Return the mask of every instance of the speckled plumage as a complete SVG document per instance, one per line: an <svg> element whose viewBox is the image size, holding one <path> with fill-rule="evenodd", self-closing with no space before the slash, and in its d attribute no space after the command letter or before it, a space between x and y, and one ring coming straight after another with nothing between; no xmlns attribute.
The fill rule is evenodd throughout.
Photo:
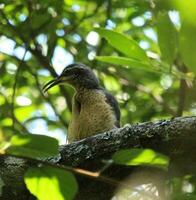
<svg viewBox="0 0 196 200"><path fill-rule="evenodd" d="M95 134L99 133L115 128L116 126L117 119L114 112L113 108L107 103L107 99L103 89L86 89L84 88L78 91L77 91L73 98L72 117L68 130L68 140L71 141L78 140L89 136Z"/></svg>
<svg viewBox="0 0 196 200"><path fill-rule="evenodd" d="M82 64L72 64L65 68L60 76L46 84L44 88L45 91L58 84L67 83L74 87L76 92L73 98L72 105L72 117L68 129L68 138L69 142L75 141L93 135L106 131L110 130L116 127L120 127L120 111L116 99L107 91L99 85L99 81L93 72L90 68Z"/></svg>

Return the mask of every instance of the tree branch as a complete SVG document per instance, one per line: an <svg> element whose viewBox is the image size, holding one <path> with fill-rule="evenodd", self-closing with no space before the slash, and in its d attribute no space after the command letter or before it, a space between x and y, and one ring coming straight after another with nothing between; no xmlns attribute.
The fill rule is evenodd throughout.
<svg viewBox="0 0 196 200"><path fill-rule="evenodd" d="M120 149L137 147L142 148L151 148L162 152L165 154L170 154L171 148L164 148L170 146L170 143L176 139L183 138L189 138L190 134L196 132L196 117L181 117L168 120L162 120L155 122L149 122L133 125L127 125L120 129L116 129L97 135L60 147L61 158L60 163L76 166L84 164L87 160L93 160L102 159L106 157L110 157L113 153Z"/></svg>
<svg viewBox="0 0 196 200"><path fill-rule="evenodd" d="M154 122L149 122L132 125L127 125L122 128L113 130L97 135L66 145L60 147L60 151L61 159L57 158L52 158L52 165L62 166L78 166L89 169L91 171L96 170L94 174L99 174L99 170L104 164L99 162L103 159L110 159L113 153L121 149L138 147L136 148L150 148L166 154L170 157L170 165L169 174L180 171L186 167L185 174L191 174L191 172L195 172L196 158L194 152L191 156L190 151L196 148L195 140L196 136L196 117L180 117L175 119L165 120L161 120ZM78 193L77 200L90 199L111 199L117 183L124 184L123 180L135 172L129 167L110 166L100 177L104 177L104 179L99 178L89 179L89 177L81 176L77 176L77 180L79 184L80 191ZM31 199L29 194L25 188L22 177L26 169L32 166L32 163L27 162L28 160L22 159L18 159L4 156L0 156L0 174L5 184L4 191L5 193L4 200L14 199L19 200ZM159 183L164 183L165 179L168 178L168 173L153 169L143 168L138 168L141 177L145 174L145 169L150 176L154 175L157 179ZM134 182L135 185L144 184L141 179L139 182ZM152 181L149 177L146 181ZM134 185L128 185L131 189ZM112 184L107 184L112 180ZM87 172L84 169L83 172ZM138 177L137 171L135 171Z"/></svg>

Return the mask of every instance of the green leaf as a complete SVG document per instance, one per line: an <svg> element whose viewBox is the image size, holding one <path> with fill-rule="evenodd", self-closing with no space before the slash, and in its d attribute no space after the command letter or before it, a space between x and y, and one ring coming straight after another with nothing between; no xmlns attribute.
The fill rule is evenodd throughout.
<svg viewBox="0 0 196 200"><path fill-rule="evenodd" d="M128 65L130 67L142 69L152 71L156 70L155 69L155 68L149 64L143 63L145 62L138 61L134 59L125 57L109 56L97 56L96 59L100 61L112 64L123 65Z"/></svg>
<svg viewBox="0 0 196 200"><path fill-rule="evenodd" d="M162 154L156 152L150 149L140 149L134 148L136 149L132 149L122 150L115 153L112 158L115 163L118 164L130 166L144 165L147 166L158 167L163 169L167 169L169 161L168 162L168 157Z"/></svg>
<svg viewBox="0 0 196 200"><path fill-rule="evenodd" d="M46 166L48 167L35 168L31 168L26 172L24 177L25 181L25 183L30 192L34 195L40 200L70 200L74 199L74 197L78 189L77 181L76 180L73 174L64 170L51 167Z"/></svg>
<svg viewBox="0 0 196 200"><path fill-rule="evenodd" d="M50 15L47 13L46 12L44 16L42 13L39 14L35 12L36 13L33 13L31 24L32 28L35 29L39 28L42 24L46 23L48 19L49 20L50 19Z"/></svg>
<svg viewBox="0 0 196 200"><path fill-rule="evenodd" d="M177 45L177 31L175 28L168 15L169 14L165 12L163 13L159 13L158 18L157 28L158 34L158 41L162 56L162 59L170 65L172 64L174 60L176 55Z"/></svg>
<svg viewBox="0 0 196 200"><path fill-rule="evenodd" d="M54 138L42 135L32 135L28 134L30 135L16 135L12 137L10 142L11 146L6 150L6 152L14 155L24 156L32 158L38 158L45 157L54 156L58 155L58 141L55 139Z"/></svg>
<svg viewBox="0 0 196 200"><path fill-rule="evenodd" d="M171 1L176 10L178 10L180 12L180 16L183 21L185 20L186 22L187 23L193 26L196 26L196 11L195 13L196 7L196 1L194 0L183 0L185 1L181 0L182 1L177 0L173 0Z"/></svg>
<svg viewBox="0 0 196 200"><path fill-rule="evenodd" d="M180 32L180 54L183 60L183 61L187 67L195 73L196 73L196 38L196 27L184 22L182 25Z"/></svg>
<svg viewBox="0 0 196 200"><path fill-rule="evenodd" d="M10 146L10 136L11 138L10 134L5 134L1 129L0 127L0 154L4 154L6 149Z"/></svg>
<svg viewBox="0 0 196 200"><path fill-rule="evenodd" d="M103 79L104 86L110 91L119 91L121 88L120 84L118 79L112 76L104 76Z"/></svg>
<svg viewBox="0 0 196 200"><path fill-rule="evenodd" d="M147 56L144 50L132 39L127 37L127 36L120 33L114 31L101 28L97 28L94 30L98 33L108 41L113 47L127 56L144 62L144 63L148 63L149 61Z"/></svg>
<svg viewBox="0 0 196 200"><path fill-rule="evenodd" d="M33 111L36 110L35 106L22 106L24 107L19 107L14 110L14 113L18 120L19 119L21 121L23 121L27 119L31 116Z"/></svg>
<svg viewBox="0 0 196 200"><path fill-rule="evenodd" d="M180 193L174 193L173 196L172 194L170 199L173 200L196 200L196 195L194 194L189 193L191 194L187 193L189 194L183 194L182 192Z"/></svg>

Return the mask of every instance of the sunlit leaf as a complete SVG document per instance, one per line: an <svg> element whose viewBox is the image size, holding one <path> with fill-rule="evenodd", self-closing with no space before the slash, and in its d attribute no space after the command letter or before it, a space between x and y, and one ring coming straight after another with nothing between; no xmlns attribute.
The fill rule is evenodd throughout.
<svg viewBox="0 0 196 200"><path fill-rule="evenodd" d="M187 67L189 67L192 71L196 73L196 44L196 27L190 25L184 22L182 25L180 32L180 53L182 57L183 61Z"/></svg>
<svg viewBox="0 0 196 200"><path fill-rule="evenodd" d="M0 105L1 107L4 103L5 105L5 98L2 96L0 96ZM3 61L1 59L2 55L0 53L0 61Z"/></svg>
<svg viewBox="0 0 196 200"><path fill-rule="evenodd" d="M30 168L25 174L25 183L30 192L34 195L40 200L70 200L74 199L74 197L78 189L78 186L75 178L71 173L64 170L50 167L43 167L39 168Z"/></svg>
<svg viewBox="0 0 196 200"><path fill-rule="evenodd" d="M196 45L195 47L196 39L196 33L195 35L196 29L196 19L195 21L196 15L196 11L195 13L196 5L196 1L194 0L188 0L184 1L172 0L172 2L174 6L177 10L179 10L181 21L181 27L179 35L179 48L182 59L186 66L194 72L196 73L196 58L195 60L196 52Z"/></svg>
<svg viewBox="0 0 196 200"><path fill-rule="evenodd" d="M22 107L19 107L14 110L15 115L17 118L18 119L21 121L23 121L30 117L33 111L35 111L35 106L26 106Z"/></svg>
<svg viewBox="0 0 196 200"><path fill-rule="evenodd" d="M170 65L172 64L175 58L177 49L177 32L175 28L168 15L169 14L165 12L163 13L159 13L157 25L158 37L158 41L162 56L162 59L168 63Z"/></svg>
<svg viewBox="0 0 196 200"><path fill-rule="evenodd" d="M130 67L146 70L154 71L155 69L154 67L149 64L143 63L145 62L138 61L134 59L125 57L109 56L97 56L96 59L100 61L112 64L121 65L126 65Z"/></svg>
<svg viewBox="0 0 196 200"><path fill-rule="evenodd" d="M99 33L102 37L106 38L111 45L119 51L131 58L133 58L141 61L141 59L144 63L148 63L148 58L144 50L132 39L127 37L127 36L120 33L114 31L101 28L96 28L95 31Z"/></svg>
<svg viewBox="0 0 196 200"><path fill-rule="evenodd" d="M118 164L132 166L142 165L156 167L167 169L169 161L167 156L164 155L156 152L150 149L138 149L134 148L136 149L131 149L121 150L115 153L112 158L115 163Z"/></svg>
<svg viewBox="0 0 196 200"><path fill-rule="evenodd" d="M1 126L11 126L12 124L12 119L10 118L4 118L4 119L0 121Z"/></svg>
<svg viewBox="0 0 196 200"><path fill-rule="evenodd" d="M4 154L6 149L10 146L10 142L9 139L10 137L5 135L5 134L0 128L0 154Z"/></svg>
<svg viewBox="0 0 196 200"><path fill-rule="evenodd" d="M105 76L103 79L104 86L110 91L119 91L120 89L120 84L118 80L119 79L117 79L112 76Z"/></svg>
<svg viewBox="0 0 196 200"><path fill-rule="evenodd" d="M54 138L42 135L16 135L11 138L11 145L7 150L7 152L14 155L25 156L32 158L38 158L45 157L54 156L58 155L58 141L55 139Z"/></svg>
<svg viewBox="0 0 196 200"><path fill-rule="evenodd" d="M173 5L175 8L176 9L180 12L181 18L186 21L186 23L192 26L196 26L196 11L195 13L196 9L196 1L194 0L173 0L171 1Z"/></svg>

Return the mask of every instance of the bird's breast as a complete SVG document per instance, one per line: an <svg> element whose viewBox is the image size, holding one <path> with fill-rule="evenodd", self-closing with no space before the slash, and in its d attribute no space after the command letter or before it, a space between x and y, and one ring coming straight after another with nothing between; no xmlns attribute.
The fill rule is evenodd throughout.
<svg viewBox="0 0 196 200"><path fill-rule="evenodd" d="M68 132L70 141L77 140L99 133L109 130L115 127L115 125L116 119L113 111L110 105L106 102L106 98L104 94L101 90L86 90L88 91L84 91L81 93L76 93L76 94L73 99L72 118L70 123Z"/></svg>

